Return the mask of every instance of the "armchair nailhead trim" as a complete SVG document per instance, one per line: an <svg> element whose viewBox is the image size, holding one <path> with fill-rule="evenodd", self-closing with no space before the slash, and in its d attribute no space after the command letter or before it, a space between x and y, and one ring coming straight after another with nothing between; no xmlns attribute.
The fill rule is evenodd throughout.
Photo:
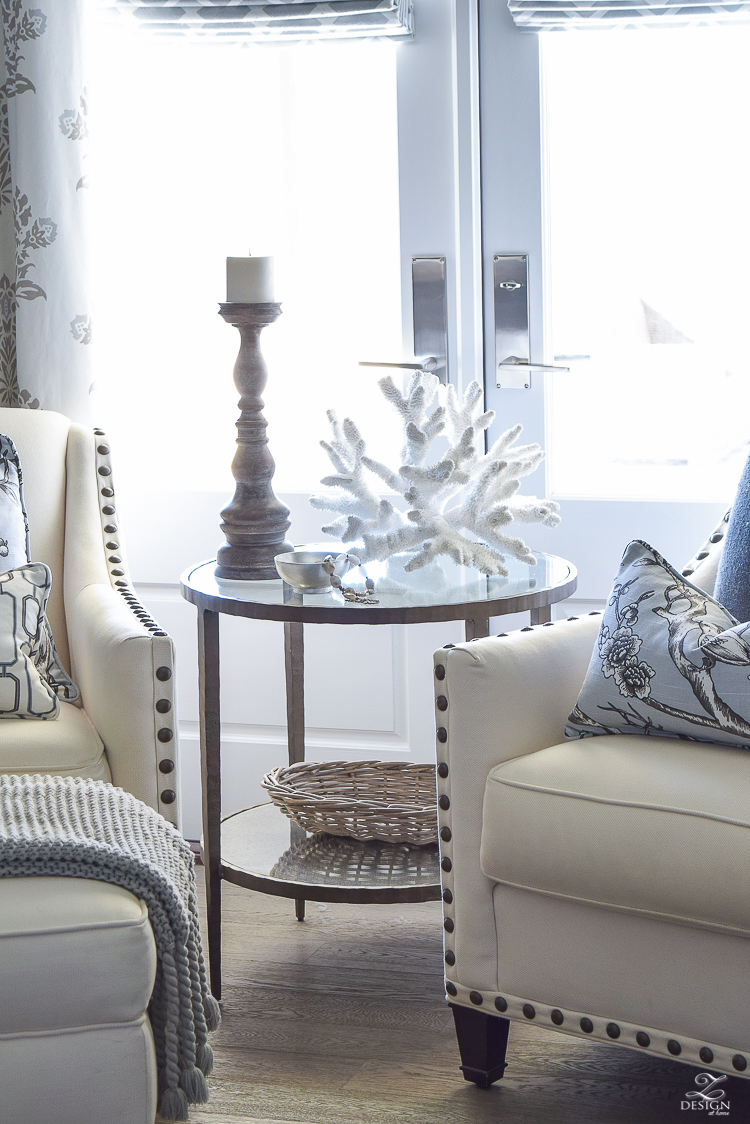
<svg viewBox="0 0 750 1124"><path fill-rule="evenodd" d="M549 627L553 626L555 622L553 621L547 621L549 622L544 622L543 627Z"/></svg>
<svg viewBox="0 0 750 1124"><path fill-rule="evenodd" d="M570 622L580 619L576 616L572 616L572 617L566 619Z"/></svg>
<svg viewBox="0 0 750 1124"><path fill-rule="evenodd" d="M441 854L443 914L443 923L445 944L444 955L446 970L453 967L456 963L455 950L449 947L451 935L455 929L455 920L450 914L454 903L454 897L450 878L445 878L452 870L452 861L445 853L445 844L449 844L452 838L449 818L445 814L451 807L450 797L439 782L449 776L448 762L444 758L447 751L438 747L437 777L439 778L437 797ZM447 666L443 661L435 663L435 709L443 714L448 708L449 702L447 689L438 685L447 679ZM438 726L436 733L437 741L440 746L446 745L449 738L445 726ZM457 994L456 985L452 980L446 980L446 991L452 996ZM481 993L474 991L469 1000L476 1005L484 1002ZM447 649L454 648L453 643L446 646Z"/></svg>
<svg viewBox="0 0 750 1124"><path fill-rule="evenodd" d="M117 524L110 521L116 510L112 482L112 468L109 462L110 446L106 439L95 443L95 465L97 477L104 486L99 487L99 493L107 501L101 507L102 544L112 588L122 597L124 603L143 628L146 635L154 637L167 637L166 633L139 602L128 579L121 554L121 549L118 541L107 537L117 534ZM175 771L175 762L173 758L159 757L163 750L155 751L154 767L159 801L163 805L176 805L177 793L173 788L161 788L167 776ZM171 712L172 703L168 697L156 700L154 717L156 742L164 744L172 742L174 738L174 728L159 724L163 721L159 716ZM156 679L164 682L172 678L172 669L163 663L154 672ZM158 650L157 660L171 659L171 654L165 645ZM97 438L105 438L104 430L98 429L93 431ZM175 820L176 807L171 813L164 813ZM169 689L156 689L162 694L169 694Z"/></svg>
<svg viewBox="0 0 750 1124"><path fill-rule="evenodd" d="M531 626L525 626L519 631L533 631L533 627Z"/></svg>
<svg viewBox="0 0 750 1124"><path fill-rule="evenodd" d="M723 532L716 532L709 537L709 542L715 544L723 539Z"/></svg>
<svg viewBox="0 0 750 1124"><path fill-rule="evenodd" d="M690 1064L718 1067L725 1073L732 1069L745 1077L749 1075L748 1059L744 1053L730 1054L726 1047L718 1045L711 1047L697 1040L668 1038L662 1030L654 1029L650 1033L637 1026L601 1019L595 1021L588 1016L579 1016L578 1012L549 1007L536 1001L532 1002L516 996L499 995L477 988L471 990L456 981L449 981L455 992L457 1003L468 1007L479 1006L478 998L489 1007L494 1005L494 1011L511 1019L549 1021L554 1027L562 1027L574 1034L592 1035L596 1039L606 1041L616 1040L619 1044L648 1050L656 1056L677 1058ZM452 966L455 962L455 953L445 953L446 964Z"/></svg>

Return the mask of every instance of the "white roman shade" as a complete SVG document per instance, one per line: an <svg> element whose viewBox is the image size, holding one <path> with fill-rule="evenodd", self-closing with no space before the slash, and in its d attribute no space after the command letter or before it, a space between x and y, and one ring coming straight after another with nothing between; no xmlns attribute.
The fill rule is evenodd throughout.
<svg viewBox="0 0 750 1124"><path fill-rule="evenodd" d="M594 30L650 27L675 29L738 22L748 22L750 18L750 3L722 3L708 4L694 0L667 0L661 3L646 3L634 4L629 0L509 0L509 8L515 22L521 29L531 31Z"/></svg>
<svg viewBox="0 0 750 1124"><path fill-rule="evenodd" d="M99 0L113 18L137 24L155 35L185 36L216 42L220 41L256 43L322 39L338 39L412 36L412 0L328 0L324 3L295 0L224 0L220 3L209 0Z"/></svg>

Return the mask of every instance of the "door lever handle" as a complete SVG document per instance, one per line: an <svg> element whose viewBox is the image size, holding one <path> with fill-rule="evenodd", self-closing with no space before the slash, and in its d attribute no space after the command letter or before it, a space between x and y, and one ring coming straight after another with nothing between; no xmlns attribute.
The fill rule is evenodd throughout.
<svg viewBox="0 0 750 1124"><path fill-rule="evenodd" d="M439 362L438 358L431 356L425 357L418 357L413 361L390 362L370 361L360 361L358 365L363 366L374 367L405 369L413 370L428 373L433 372L437 369Z"/></svg>
<svg viewBox="0 0 750 1124"><path fill-rule="evenodd" d="M540 364L532 363L528 360L519 358L515 356L509 356L503 361L498 364L498 370L518 370L519 368L529 372L543 372L548 371L569 372L570 368L565 366Z"/></svg>

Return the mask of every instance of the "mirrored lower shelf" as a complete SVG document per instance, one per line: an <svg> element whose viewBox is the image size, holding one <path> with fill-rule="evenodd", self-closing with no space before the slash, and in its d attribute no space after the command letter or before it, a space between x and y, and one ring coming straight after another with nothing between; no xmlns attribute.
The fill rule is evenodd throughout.
<svg viewBox="0 0 750 1124"><path fill-rule="evenodd" d="M221 847L223 878L236 884L280 896L318 901L365 903L421 902L440 899L439 851L436 843L420 847L404 843L359 840L326 834L306 835L271 802L245 809L223 819Z"/></svg>

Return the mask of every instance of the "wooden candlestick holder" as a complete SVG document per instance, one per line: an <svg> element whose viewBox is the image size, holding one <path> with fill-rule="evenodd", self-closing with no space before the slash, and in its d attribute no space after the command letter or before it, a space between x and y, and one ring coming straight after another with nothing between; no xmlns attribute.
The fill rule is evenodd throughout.
<svg viewBox="0 0 750 1124"><path fill-rule="evenodd" d="M246 580L279 578L273 561L276 554L293 550L294 546L284 538L290 525L288 508L277 499L272 488L275 463L268 447L267 422L263 414L264 403L261 395L267 383L267 368L260 349L260 334L263 328L277 319L282 310L279 303L226 303L220 305L220 315L240 331L241 343L233 374L235 385L240 394L237 448L232 464L232 472L236 482L235 494L229 505L221 512L223 532L228 542L217 553L216 575L224 578Z"/></svg>

